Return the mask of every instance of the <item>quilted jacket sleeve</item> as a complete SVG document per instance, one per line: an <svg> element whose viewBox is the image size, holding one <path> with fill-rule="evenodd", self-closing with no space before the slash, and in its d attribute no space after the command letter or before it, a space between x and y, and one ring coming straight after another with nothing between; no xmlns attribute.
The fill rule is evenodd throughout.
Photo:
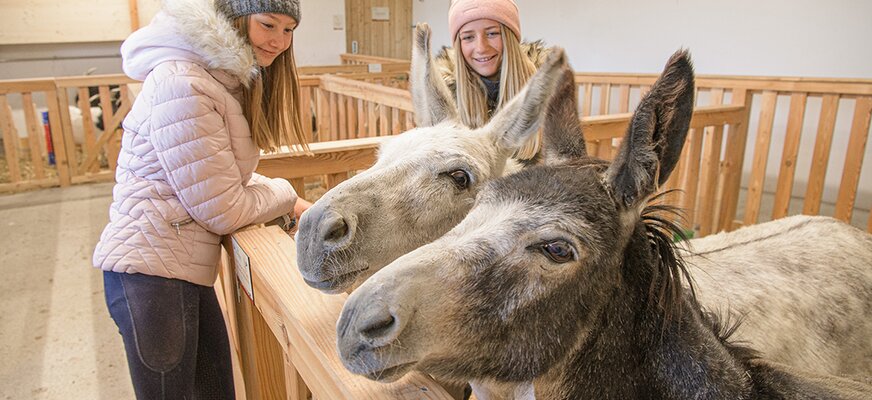
<svg viewBox="0 0 872 400"><path fill-rule="evenodd" d="M187 75L171 75L156 83L151 120L152 131L150 139L157 153L157 157L166 174L168 182L191 217L208 230L217 234L228 234L247 225L266 222L292 210L297 197L289 182L283 179L257 178L245 183L233 151L225 117L227 104L222 103L230 96L222 96L224 88L215 82L195 74Z"/></svg>

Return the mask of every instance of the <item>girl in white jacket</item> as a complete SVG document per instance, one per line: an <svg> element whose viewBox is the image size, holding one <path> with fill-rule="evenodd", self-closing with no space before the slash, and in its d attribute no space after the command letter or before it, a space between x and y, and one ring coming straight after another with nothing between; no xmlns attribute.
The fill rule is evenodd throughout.
<svg viewBox="0 0 872 400"><path fill-rule="evenodd" d="M142 89L125 121L109 221L94 252L93 264L103 270L107 306L121 333L137 398L234 398L229 340L212 285L217 277L221 237L250 224L264 223L293 211L297 216L310 205L298 197L287 180L267 178L254 173L261 150L271 151L283 146L307 149L300 120L297 78L292 48L293 33L300 21L299 0L167 0L150 24L131 35L121 47L125 74L143 81Z"/></svg>

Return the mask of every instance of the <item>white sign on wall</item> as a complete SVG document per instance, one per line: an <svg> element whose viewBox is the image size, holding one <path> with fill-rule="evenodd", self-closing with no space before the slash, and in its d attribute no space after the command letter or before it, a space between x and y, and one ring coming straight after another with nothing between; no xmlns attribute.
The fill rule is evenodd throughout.
<svg viewBox="0 0 872 400"><path fill-rule="evenodd" d="M372 7L371 10L372 17L370 18L374 21L386 21L390 20L390 7Z"/></svg>

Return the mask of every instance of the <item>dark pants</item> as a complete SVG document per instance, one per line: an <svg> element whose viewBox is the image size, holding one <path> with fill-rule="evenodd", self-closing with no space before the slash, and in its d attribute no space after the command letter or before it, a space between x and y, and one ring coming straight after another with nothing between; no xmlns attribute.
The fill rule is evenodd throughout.
<svg viewBox="0 0 872 400"><path fill-rule="evenodd" d="M235 399L229 341L223 317L213 288L178 280L139 274L104 272L104 284L107 306L122 336L135 393L138 399Z"/></svg>

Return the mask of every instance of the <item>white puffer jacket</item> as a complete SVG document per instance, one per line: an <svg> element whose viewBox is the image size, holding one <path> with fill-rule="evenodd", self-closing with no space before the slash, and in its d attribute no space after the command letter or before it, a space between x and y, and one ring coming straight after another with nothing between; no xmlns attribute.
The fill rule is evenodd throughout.
<svg viewBox="0 0 872 400"><path fill-rule="evenodd" d="M248 84L258 70L250 46L237 35L227 19L216 11L211 0L176 0L164 2L163 8L149 25L132 34L121 47L125 74L143 81L142 89L123 124L122 148L119 156L109 222L102 234L93 257L94 267L117 272L140 273L184 280L211 287L216 277L222 236L251 224L266 222L292 210L297 197L288 181L263 177L254 173L260 154L253 141L240 104L242 84Z"/></svg>

